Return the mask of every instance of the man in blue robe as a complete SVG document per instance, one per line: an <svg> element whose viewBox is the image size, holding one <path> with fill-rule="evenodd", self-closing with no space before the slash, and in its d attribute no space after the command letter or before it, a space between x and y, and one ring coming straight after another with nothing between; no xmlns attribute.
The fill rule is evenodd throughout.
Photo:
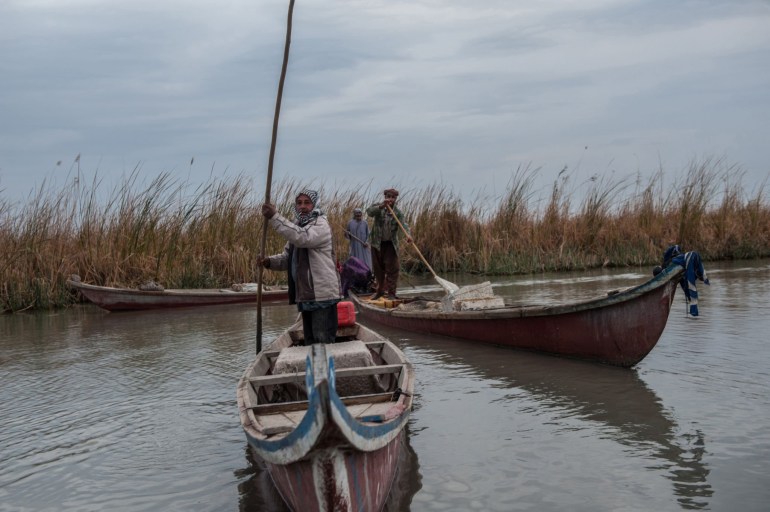
<svg viewBox="0 0 770 512"><path fill-rule="evenodd" d="M363 213L361 208L355 208L353 212L353 218L348 222L344 236L350 241L350 250L349 255L363 261L369 269L372 269L372 259L370 247L368 242L370 230L367 221L363 219Z"/></svg>

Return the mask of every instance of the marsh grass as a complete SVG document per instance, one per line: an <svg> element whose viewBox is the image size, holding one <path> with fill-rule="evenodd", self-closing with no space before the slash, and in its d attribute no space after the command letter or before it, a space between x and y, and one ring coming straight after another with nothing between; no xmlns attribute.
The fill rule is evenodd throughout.
<svg viewBox="0 0 770 512"><path fill-rule="evenodd" d="M566 167L545 192L534 189L539 169L518 168L505 190L494 199L480 197L466 204L453 190L436 184L422 189L402 189L399 207L405 212L414 241L436 272L469 272L485 274L510 274L594 268L601 266L654 266L667 246L678 242L687 250L698 250L705 260L770 257L770 212L763 184L749 196L743 191L741 170L717 160L709 159L691 164L681 179L666 183L662 168L646 181L597 176L574 186ZM228 287L235 283L256 281L256 261L262 227L260 185L243 176L227 179L212 178L209 183L193 188L164 172L146 184L140 182L137 168L118 187L104 195L99 178L85 185L79 178L61 190L44 182L25 205L13 205L0 196L0 299L3 311L65 307L78 299L64 284L70 274L78 274L83 281L94 284L133 287L152 279L168 288ZM380 200L382 191L358 184L326 191L326 184L285 180L274 185L272 198L282 213L291 218L294 194L303 187L319 189L321 206L334 229L334 246L338 260L345 261L349 246L342 233L354 207L366 207ZM402 270L411 273L425 272L426 268L413 249L404 245L401 250ZM285 242L268 229L267 254L280 253ZM286 280L283 273L264 272L265 283L274 284Z"/></svg>

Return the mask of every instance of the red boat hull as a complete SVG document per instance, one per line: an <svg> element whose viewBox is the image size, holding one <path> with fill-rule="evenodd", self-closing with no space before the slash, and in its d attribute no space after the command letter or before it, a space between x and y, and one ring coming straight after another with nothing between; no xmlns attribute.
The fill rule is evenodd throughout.
<svg viewBox="0 0 770 512"><path fill-rule="evenodd" d="M227 290L215 289L185 290L180 289L157 291L144 291L135 289L104 287L69 281L68 283L90 301L100 307L109 311L130 311L154 309L162 309L248 303L256 303L257 297L257 292L239 292ZM262 295L263 302L268 303L281 302L288 303L288 289L264 291Z"/></svg>
<svg viewBox="0 0 770 512"><path fill-rule="evenodd" d="M404 330L449 336L474 341L629 367L638 363L654 348L665 328L681 271L676 269L665 276L660 276L638 287L603 298L578 304L547 307L508 307L491 311L427 312L390 310L369 305L361 297L355 297L361 318Z"/></svg>
<svg viewBox="0 0 770 512"><path fill-rule="evenodd" d="M285 465L279 465L266 463L267 469L284 500L293 510L306 512L359 511L379 511L383 508L396 474L400 452L403 448L403 430L399 435L381 449L369 452L335 447L313 451L308 459Z"/></svg>

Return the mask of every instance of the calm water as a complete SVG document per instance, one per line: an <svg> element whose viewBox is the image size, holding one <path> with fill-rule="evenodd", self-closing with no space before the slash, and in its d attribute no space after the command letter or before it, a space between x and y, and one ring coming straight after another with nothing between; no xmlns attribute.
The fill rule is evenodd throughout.
<svg viewBox="0 0 770 512"><path fill-rule="evenodd" d="M389 510L535 511L699 510L764 511L770 509L770 350L770 261L706 265L713 286L701 288L701 318L687 318L680 291L660 343L638 367L627 370L379 328L404 350L416 368L416 407L409 425L408 448ZM0 510L131 511L186 511L285 510L266 475L251 457L240 426L235 401L235 384L254 353L255 311L252 306L117 314L86 306L54 314L22 314L0 318ZM539 276L495 281L497 293L513 301L552 302L587 296L644 281L648 272L644 269ZM297 315L291 306L265 308L265 340L281 332ZM411 279L418 292L435 286L431 279ZM460 284L473 282L472 277L444 276Z"/></svg>

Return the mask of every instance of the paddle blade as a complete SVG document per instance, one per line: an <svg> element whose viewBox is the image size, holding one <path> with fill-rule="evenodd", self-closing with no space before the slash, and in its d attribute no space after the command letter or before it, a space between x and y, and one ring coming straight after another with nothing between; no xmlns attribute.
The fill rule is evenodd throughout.
<svg viewBox="0 0 770 512"><path fill-rule="evenodd" d="M459 287L455 284L439 277L434 275L435 280L440 284L442 288L446 290L450 294L459 290Z"/></svg>

